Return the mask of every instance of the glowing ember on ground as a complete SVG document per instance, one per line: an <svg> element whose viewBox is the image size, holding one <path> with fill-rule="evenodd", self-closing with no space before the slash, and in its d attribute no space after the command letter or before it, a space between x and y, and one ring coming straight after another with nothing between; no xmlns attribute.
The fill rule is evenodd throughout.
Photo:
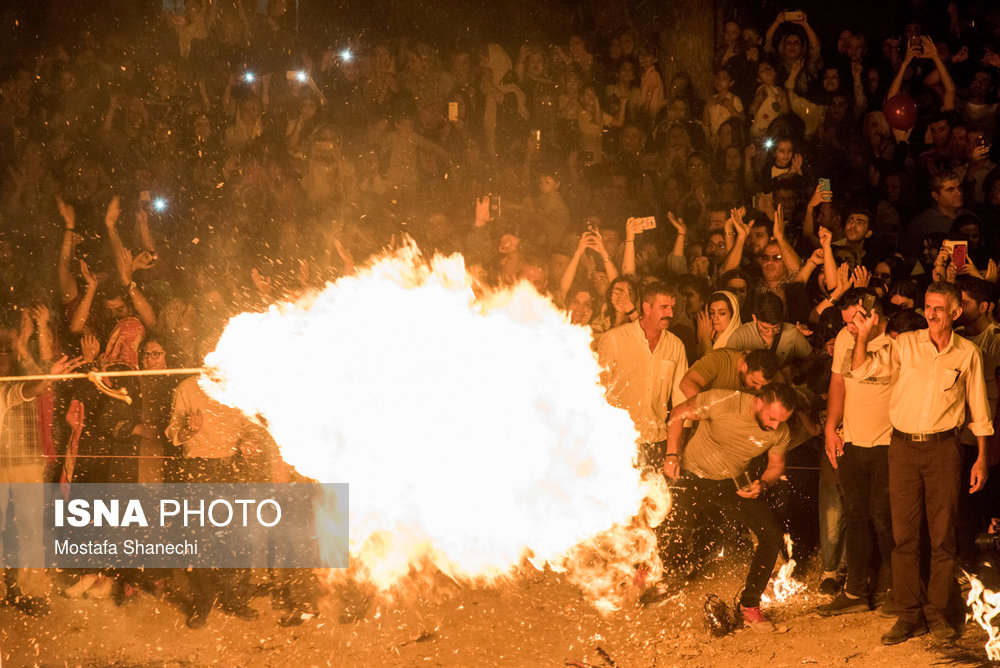
<svg viewBox="0 0 1000 668"><path fill-rule="evenodd" d="M1000 661L1000 631L992 621L1000 616L1000 593L985 589L983 583L974 575L966 573L969 578L971 587L966 603L971 610L967 615L967 619L972 618L988 633L988 640L985 647L989 661Z"/></svg>
<svg viewBox="0 0 1000 668"><path fill-rule="evenodd" d="M788 559L779 569L778 573L769 584L768 591L772 592L770 596L766 593L762 595L761 599L764 604L779 603L786 601L792 596L805 589L806 585L792 577L797 562L792 558L793 550L793 545L790 535L786 533L784 539Z"/></svg>
<svg viewBox="0 0 1000 668"><path fill-rule="evenodd" d="M457 579L490 579L506 575L528 554L533 564L565 568L561 557L577 544L617 525L629 526L647 493L633 462L637 435L627 413L607 405L587 330L568 324L566 316L526 284L475 296L461 256L436 257L427 264L412 245L381 257L371 265L294 304L280 304L261 314L242 314L231 321L207 364L219 369L206 389L220 400L266 420L285 460L305 475L321 481L350 483L350 546L353 573L386 590L409 572L411 566L430 560L441 571ZM648 520L641 520L617 542L637 541L644 554Z"/></svg>

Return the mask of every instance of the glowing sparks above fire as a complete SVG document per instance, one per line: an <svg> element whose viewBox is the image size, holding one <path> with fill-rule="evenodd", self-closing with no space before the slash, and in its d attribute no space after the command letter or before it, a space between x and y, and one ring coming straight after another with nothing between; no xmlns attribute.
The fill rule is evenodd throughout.
<svg viewBox="0 0 1000 668"><path fill-rule="evenodd" d="M526 284L476 296L460 255L423 261L413 245L381 257L368 267L294 304L278 304L265 313L240 315L232 320L207 363L219 370L208 390L220 400L266 420L285 460L306 476L322 481L350 483L350 547L355 566L378 587L388 589L414 565L429 560L444 573L461 580L505 576L527 555L534 564L561 567L567 550L615 525L628 526L648 493L632 463L637 434L626 412L607 405L586 329L568 324L566 316ZM655 547L638 540L658 566Z"/></svg>

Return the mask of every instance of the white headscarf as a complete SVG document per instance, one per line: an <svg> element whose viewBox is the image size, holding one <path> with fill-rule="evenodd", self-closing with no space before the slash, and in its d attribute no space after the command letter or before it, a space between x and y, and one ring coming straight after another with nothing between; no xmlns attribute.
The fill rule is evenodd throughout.
<svg viewBox="0 0 1000 668"><path fill-rule="evenodd" d="M706 305L710 305L714 301L720 301L712 298L721 294L728 300L732 314L732 318L730 323L721 334L720 332L713 343L713 349L718 349L726 347L729 339L733 333L741 324L739 301L735 294L724 290L714 291L710 296Z"/></svg>

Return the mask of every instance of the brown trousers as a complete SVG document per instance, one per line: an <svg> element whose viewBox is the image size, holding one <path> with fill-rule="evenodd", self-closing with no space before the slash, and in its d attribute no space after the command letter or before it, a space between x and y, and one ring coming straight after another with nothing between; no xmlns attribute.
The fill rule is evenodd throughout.
<svg viewBox="0 0 1000 668"><path fill-rule="evenodd" d="M959 496L961 492L962 449L957 439L953 438L934 443L909 443L893 436L889 449L889 481L893 534L895 545L892 554L893 596L902 622L917 623L926 615L932 618L944 618L955 583L955 566L957 553L956 532ZM920 577L920 548L921 522L926 515L930 547L930 565L929 580L925 586Z"/></svg>

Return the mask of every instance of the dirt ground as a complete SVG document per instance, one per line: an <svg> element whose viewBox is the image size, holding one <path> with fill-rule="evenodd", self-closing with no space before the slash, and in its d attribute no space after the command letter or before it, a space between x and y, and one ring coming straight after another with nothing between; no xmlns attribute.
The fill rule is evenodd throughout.
<svg viewBox="0 0 1000 668"><path fill-rule="evenodd" d="M961 639L952 647L938 648L925 636L888 648L878 641L893 622L874 612L824 619L811 610L827 599L808 589L765 611L788 631L766 636L743 629L719 640L708 635L701 606L708 592L732 600L746 564L726 564L728 571L705 574L682 586L674 585L675 596L648 608L633 604L603 619L562 576L548 572L528 575L496 588L447 587L430 595L411 595L391 602L373 602L362 620L341 624L341 598L332 592L321 599L319 616L298 627L282 628L268 595L253 599L253 606L262 613L256 621L246 622L214 610L205 629L189 630L177 597L142 594L121 608L109 600L70 600L57 595L60 576L39 571L27 575L33 590L49 589L53 610L42 618L30 618L10 607L0 607L0 649L3 667L36 666L424 666L590 666L628 668L649 667L849 665L856 666L986 666L985 633L973 623L967 625ZM814 586L815 578L808 567L802 581Z"/></svg>

